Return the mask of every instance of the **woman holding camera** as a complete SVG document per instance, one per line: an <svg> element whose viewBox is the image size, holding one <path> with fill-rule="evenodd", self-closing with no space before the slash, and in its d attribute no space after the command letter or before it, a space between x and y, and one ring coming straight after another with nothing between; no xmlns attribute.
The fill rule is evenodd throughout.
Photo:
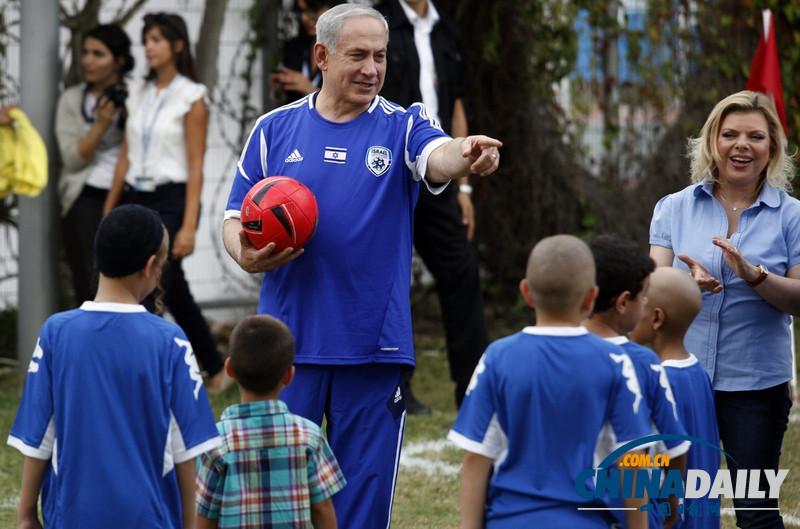
<svg viewBox="0 0 800 529"><path fill-rule="evenodd" d="M195 248L195 234L199 220L207 126L206 87L197 81L186 25L182 17L169 13L145 14L142 40L150 69L143 83L132 90L128 103L129 117L113 183L105 204L106 214L122 200L126 203L136 203L157 211L169 233L169 266L162 277L163 300L179 326L184 330L198 359L209 376L209 390L222 390L232 382L224 372L223 361L204 318L191 293L182 268L182 259L193 253ZM153 295L143 302L151 312L157 310Z"/></svg>
<svg viewBox="0 0 800 529"><path fill-rule="evenodd" d="M122 83L125 76L135 66L130 51L131 42L126 33L117 25L100 25L87 32L83 40L81 61L85 82L65 90L59 101L56 118L56 135L63 163L62 173L59 182L59 195L63 219L62 226L67 256L72 275L76 304L93 299L96 288L93 259L93 245L95 233L103 214L103 204L113 180L115 167L122 143L125 124L124 102L127 91Z"/></svg>
<svg viewBox="0 0 800 529"><path fill-rule="evenodd" d="M313 57L313 49L316 42L316 22L321 15L331 8L344 2L344 0L296 0L295 7L295 12L299 15L300 27L298 36L285 42L284 47L283 67L279 68L269 76L269 83L276 96L281 97L285 92L287 104L293 102L320 89L322 84L322 76Z"/></svg>

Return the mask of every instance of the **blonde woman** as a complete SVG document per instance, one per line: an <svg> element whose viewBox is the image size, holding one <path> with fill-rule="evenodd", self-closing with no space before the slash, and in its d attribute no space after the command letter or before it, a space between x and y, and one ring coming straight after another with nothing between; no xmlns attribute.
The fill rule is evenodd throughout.
<svg viewBox="0 0 800 529"><path fill-rule="evenodd" d="M716 410L723 449L736 461L728 460L728 469L779 469L780 450L791 406L788 384L792 377L790 315L800 315L800 202L787 194L795 169L781 124L768 95L746 91L727 97L715 106L697 139L689 140L693 184L681 191L663 198L656 206L650 229L651 256L659 266L674 266L690 271L703 294L703 308L685 337L686 348L704 365L715 390ZM777 510L736 510L739 527L784 527ZM734 499L735 508L765 509L777 507L777 499ZM759 490L768 490L766 479L761 479ZM731 475L736 486L736 472Z"/></svg>

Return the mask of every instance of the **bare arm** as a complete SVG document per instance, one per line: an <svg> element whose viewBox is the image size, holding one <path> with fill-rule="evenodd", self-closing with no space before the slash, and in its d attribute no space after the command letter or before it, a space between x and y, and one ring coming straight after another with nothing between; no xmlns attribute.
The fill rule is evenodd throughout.
<svg viewBox="0 0 800 529"><path fill-rule="evenodd" d="M462 98L458 98L454 101L453 114L451 122L451 132L453 137L466 137L468 134L468 124Z"/></svg>
<svg viewBox="0 0 800 529"><path fill-rule="evenodd" d="M436 183L442 183L467 176L470 172L483 176L487 176L495 172L499 165L499 148L503 146L501 141L485 136L469 136L465 138L455 138L437 147L431 154L427 161L426 178L430 181Z"/></svg>
<svg viewBox="0 0 800 529"><path fill-rule="evenodd" d="M628 529L648 529L648 513L645 511L638 511L641 506L648 503L647 493L645 489L643 498L622 498L622 503L625 508L634 508L635 510L625 511L626 524ZM632 490L635 490L636 480L636 470L647 468L642 466L636 467L625 467L634 469L633 476L634 476ZM645 454L644 450L634 450L626 454L637 454L641 456ZM624 483L624 471L621 482Z"/></svg>
<svg viewBox="0 0 800 529"><path fill-rule="evenodd" d="M774 274L769 274L766 279L754 288L759 295L770 304L788 314L795 316L800 316L800 264L788 270L785 277ZM752 281L757 278L759 274L755 266L748 280Z"/></svg>
<svg viewBox="0 0 800 529"><path fill-rule="evenodd" d="M20 493L20 501L18 509L18 518L17 529L41 529L42 525L38 516L38 500L44 475L48 464L48 460L43 460L25 456L23 467L22 485Z"/></svg>
<svg viewBox="0 0 800 529"><path fill-rule="evenodd" d="M202 515L198 514L197 517L196 529L218 529L218 519L210 519Z"/></svg>
<svg viewBox="0 0 800 529"><path fill-rule="evenodd" d="M239 219L232 218L224 221L223 228L223 243L228 253L242 269L250 273L257 273L269 271L284 265L298 257L303 253L304 249L295 251L291 248L287 248L273 256L272 252L275 247L275 243L270 243L261 250L252 245L246 236Z"/></svg>
<svg viewBox="0 0 800 529"><path fill-rule="evenodd" d="M482 529L484 525L486 496L488 489L488 483L492 468L492 460L484 456L465 450L463 461L461 480L461 529Z"/></svg>
<svg viewBox="0 0 800 529"><path fill-rule="evenodd" d="M788 269L784 277L774 274L769 274L766 279L754 288L763 299L780 310L793 316L800 316L800 264ZM758 278L760 274L756 264L750 262L726 239L722 237L713 237L712 242L722 249L724 258L729 267L743 280L752 282Z"/></svg>
<svg viewBox="0 0 800 529"><path fill-rule="evenodd" d="M300 71L293 70L285 67L282 72L269 75L272 80L274 78L277 83L281 86L282 90L289 91L296 91L303 95L307 95L315 92L319 90L308 77L304 76Z"/></svg>
<svg viewBox="0 0 800 529"><path fill-rule="evenodd" d="M674 253L672 249L656 245L651 245L649 255L655 262L657 267L672 266L674 258Z"/></svg>
<svg viewBox="0 0 800 529"><path fill-rule="evenodd" d="M311 505L311 516L313 527L316 529L337 529L338 525L334 508L331 498L327 498L321 502L315 503Z"/></svg>
<svg viewBox="0 0 800 529"><path fill-rule="evenodd" d="M180 494L184 529L194 529L196 521L195 494L196 462L194 458L181 463L177 464L175 468Z"/></svg>
<svg viewBox="0 0 800 529"><path fill-rule="evenodd" d="M117 206L122 196L125 184L125 178L129 169L128 150L127 137L125 136L123 140L114 174L112 185L107 195L103 210L103 216L107 215L113 208Z"/></svg>
<svg viewBox="0 0 800 529"><path fill-rule="evenodd" d="M678 514L679 498L674 495L670 495L667 499L671 506L671 515L666 518L664 522L664 528L668 529L674 526L678 520ZM673 470L678 470L681 474L682 478L685 482L686 477L687 455L685 453L677 457L671 458L668 467L666 471Z"/></svg>
<svg viewBox="0 0 800 529"><path fill-rule="evenodd" d="M207 127L207 110L204 100L201 98L193 103L185 118L185 128L187 155L187 170L186 197L183 220L181 227L176 234L172 250L172 258L178 260L191 255L195 247L195 237L200 210L201 194L203 182L203 163L206 145Z"/></svg>

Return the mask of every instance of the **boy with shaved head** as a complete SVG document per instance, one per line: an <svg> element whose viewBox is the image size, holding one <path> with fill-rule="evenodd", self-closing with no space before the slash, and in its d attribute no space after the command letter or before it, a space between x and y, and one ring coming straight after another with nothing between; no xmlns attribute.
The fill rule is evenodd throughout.
<svg viewBox="0 0 800 529"><path fill-rule="evenodd" d="M608 528L612 520L606 511L577 509L604 506L599 500L585 500L577 495L575 480L581 471L594 467L593 448L604 422L611 421L622 443L650 434L646 416L638 411L641 397L635 371L622 368L631 361L622 349L587 332L580 322L590 313L597 293L594 263L589 247L576 237L561 235L540 240L529 256L526 277L519 283L522 296L536 314L536 325L490 344L476 368L457 419L447 438L465 450L461 482L461 527L559 527ZM590 478L584 484L587 490L595 489Z"/></svg>
<svg viewBox="0 0 800 529"><path fill-rule="evenodd" d="M718 446L719 440L713 390L707 374L694 355L687 351L684 345L684 335L701 308L702 300L700 292L691 275L680 269L669 267L659 267L650 277L650 287L647 300L641 319L629 335L631 339L641 344L651 343L668 375L683 425L689 435ZM710 499L706 496L698 499L687 500L683 514L676 527L688 528L719 529L721 519L716 516L690 516L689 512L709 513L708 503L719 503L719 499ZM719 452L712 447L695 442L687 455L687 469L703 470L710 475L716 475L720 462Z"/></svg>

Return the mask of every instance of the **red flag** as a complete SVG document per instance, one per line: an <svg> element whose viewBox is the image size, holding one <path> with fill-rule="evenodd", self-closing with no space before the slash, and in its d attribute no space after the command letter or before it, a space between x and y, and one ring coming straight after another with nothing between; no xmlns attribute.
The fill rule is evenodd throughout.
<svg viewBox="0 0 800 529"><path fill-rule="evenodd" d="M785 131L788 135L785 111L777 44L771 12L768 8L763 12L764 22L764 36L760 39L752 65L751 72L745 88L749 90L768 94L772 100Z"/></svg>

